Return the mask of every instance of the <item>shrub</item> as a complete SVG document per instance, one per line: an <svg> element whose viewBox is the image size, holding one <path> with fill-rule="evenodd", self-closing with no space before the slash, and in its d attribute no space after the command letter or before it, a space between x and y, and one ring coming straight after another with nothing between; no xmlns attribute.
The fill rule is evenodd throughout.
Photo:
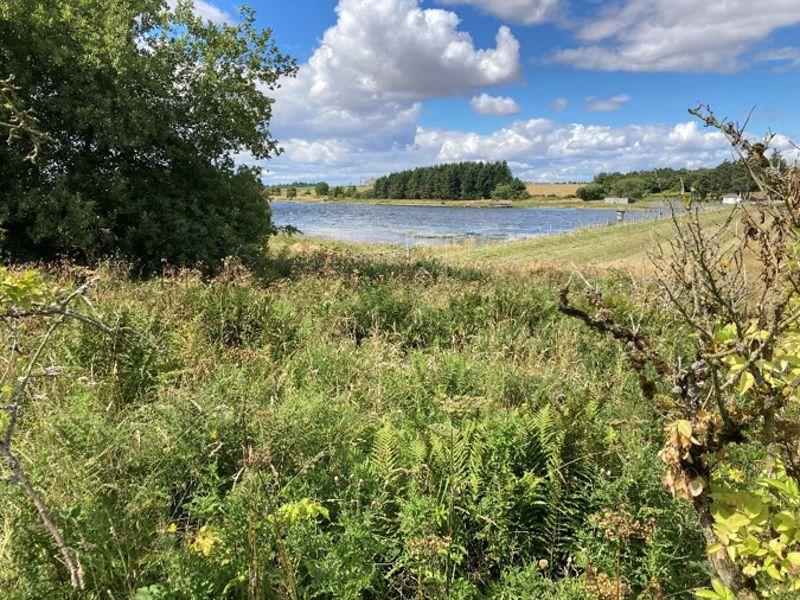
<svg viewBox="0 0 800 600"><path fill-rule="evenodd" d="M604 188L602 186L595 184L589 184L579 188L576 192L576 194L582 201L593 201L602 200L606 195Z"/></svg>
<svg viewBox="0 0 800 600"><path fill-rule="evenodd" d="M524 184L518 179L516 179L512 182L498 185L492 192L492 199L504 199L508 200L517 199L525 199L529 197L529 195Z"/></svg>

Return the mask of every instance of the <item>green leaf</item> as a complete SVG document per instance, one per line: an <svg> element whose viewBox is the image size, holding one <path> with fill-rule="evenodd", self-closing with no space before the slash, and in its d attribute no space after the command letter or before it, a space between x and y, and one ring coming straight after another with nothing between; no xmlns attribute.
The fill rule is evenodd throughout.
<svg viewBox="0 0 800 600"><path fill-rule="evenodd" d="M735 597L732 591L727 588L721 581L717 580L713 580L712 585L713 589L717 592L720 597L727 600L735 600Z"/></svg>
<svg viewBox="0 0 800 600"><path fill-rule="evenodd" d="M736 600L732 592L718 580L712 580L712 589L703 589L695 591L694 594L696 597L703 598L710 600Z"/></svg>
<svg viewBox="0 0 800 600"><path fill-rule="evenodd" d="M699 598L702 598L710 600L720 600L721 597L714 591L709 589L702 589L694 592L694 595Z"/></svg>

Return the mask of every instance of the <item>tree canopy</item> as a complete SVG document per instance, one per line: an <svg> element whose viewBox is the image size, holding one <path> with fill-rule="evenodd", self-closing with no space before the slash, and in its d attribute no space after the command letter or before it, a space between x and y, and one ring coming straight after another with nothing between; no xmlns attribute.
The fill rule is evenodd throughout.
<svg viewBox="0 0 800 600"><path fill-rule="evenodd" d="M108 255L120 255L144 270L158 269L162 264L203 265L212 271L226 255L252 255L271 229L269 210L256 169L237 167L233 157L243 151L260 160L276 155L280 148L268 129L273 101L269 96L283 76L293 75L297 64L278 50L270 30L255 28L253 11L245 7L234 25L205 22L184 2L171 9L165 0L0 0L0 78L12 76L20 108L34 113L47 141L42 143L35 163L24 160L31 150L21 138L0 146L0 248L14 259L49 259L63 254L85 261ZM7 121L8 109L0 106L0 122Z"/></svg>
<svg viewBox="0 0 800 600"><path fill-rule="evenodd" d="M626 173L614 172L610 173L604 172L595 176L592 183L578 190L577 195L584 200L596 200L608 196L619 196L637 199L650 194L666 193L693 192L698 199L716 199L727 193L737 193L745 196L756 190L747 169L741 162L727 160L713 168L685 169L660 168ZM785 161L779 153L775 152L770 159L775 165L785 165Z"/></svg>
<svg viewBox="0 0 800 600"><path fill-rule="evenodd" d="M393 173L377 179L374 184L373 194L375 198L386 199L426 199L457 200L490 199L498 186L504 186L500 192L500 197L507 198L527 197L524 184L514 177L507 163L503 162L464 162L424 167Z"/></svg>

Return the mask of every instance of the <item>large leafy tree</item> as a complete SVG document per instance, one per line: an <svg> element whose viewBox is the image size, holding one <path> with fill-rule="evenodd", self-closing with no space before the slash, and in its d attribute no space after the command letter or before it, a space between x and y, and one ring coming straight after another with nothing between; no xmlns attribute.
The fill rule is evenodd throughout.
<svg viewBox="0 0 800 600"><path fill-rule="evenodd" d="M197 17L187 2L170 8L165 0L0 0L0 77L12 76L20 109L31 110L48 139L40 146L36 162L26 160L31 150L21 136L0 147L0 224L3 250L14 259L36 259L67 255L86 261L111 254L124 256L144 270L156 270L163 264L203 265L212 271L226 255L253 256L272 227L256 169L237 167L233 159L241 152L263 160L280 151L268 128L273 102L269 95L283 77L295 73L296 63L277 49L269 29L257 29L252 11L244 8L234 24L214 24ZM7 121L8 110L0 106L0 122Z"/></svg>

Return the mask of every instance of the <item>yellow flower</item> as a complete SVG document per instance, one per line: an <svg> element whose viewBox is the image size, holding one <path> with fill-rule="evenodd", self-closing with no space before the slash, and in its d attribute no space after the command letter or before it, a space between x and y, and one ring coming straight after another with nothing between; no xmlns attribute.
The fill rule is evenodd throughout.
<svg viewBox="0 0 800 600"><path fill-rule="evenodd" d="M744 481L744 472L737 468L730 468L728 471L727 476L729 480L740 483Z"/></svg>
<svg viewBox="0 0 800 600"><path fill-rule="evenodd" d="M166 530L169 533L175 533L177 530L177 525L173 522L174 523L170 523Z"/></svg>
<svg viewBox="0 0 800 600"><path fill-rule="evenodd" d="M211 525L208 525L201 527L195 535L194 540L190 545L190 550L206 557L210 556L214 548L220 541L219 536Z"/></svg>

